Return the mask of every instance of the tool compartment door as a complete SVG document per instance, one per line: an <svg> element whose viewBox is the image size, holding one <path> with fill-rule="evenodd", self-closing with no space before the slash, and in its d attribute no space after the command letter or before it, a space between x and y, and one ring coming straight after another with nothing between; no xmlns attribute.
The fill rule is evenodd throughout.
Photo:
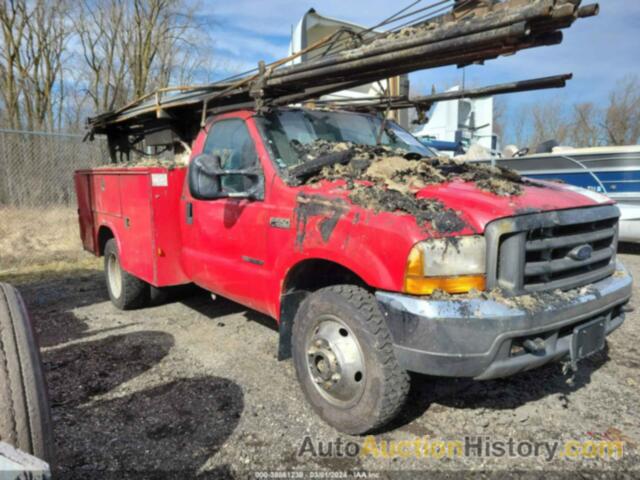
<svg viewBox="0 0 640 480"><path fill-rule="evenodd" d="M121 205L121 218L115 222L119 227L118 233L121 263L123 269L133 275L150 283L154 282L154 236L153 232L154 226L152 220L153 215L152 208L150 180L148 172L132 174L123 174L114 176L118 181L122 200Z"/></svg>
<svg viewBox="0 0 640 480"><path fill-rule="evenodd" d="M90 175L86 173L77 172L74 176L75 187L77 199L78 211L77 209L81 240L85 249L90 252L97 253L94 234L94 227L93 208L92 201Z"/></svg>
<svg viewBox="0 0 640 480"><path fill-rule="evenodd" d="M121 208L120 174L112 173L95 173L91 175L91 189L93 196L93 208L96 213L105 214L120 217L122 213Z"/></svg>
<svg viewBox="0 0 640 480"><path fill-rule="evenodd" d="M155 168L150 171L154 233L154 249L152 253L154 257L154 285L160 287L184 284L191 282L183 271L180 260L182 246L179 220L180 216L180 204L186 168L177 168L169 170Z"/></svg>

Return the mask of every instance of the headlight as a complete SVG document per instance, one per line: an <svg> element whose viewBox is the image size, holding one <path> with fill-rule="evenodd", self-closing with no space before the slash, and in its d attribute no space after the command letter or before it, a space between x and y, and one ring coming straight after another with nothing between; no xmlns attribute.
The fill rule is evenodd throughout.
<svg viewBox="0 0 640 480"><path fill-rule="evenodd" d="M442 290L449 293L466 293L473 289L482 290L486 289L486 244L483 236L465 236L454 239L436 239L424 241L415 245L410 253L407 264L404 289L406 293L418 295L430 295L436 290Z"/></svg>

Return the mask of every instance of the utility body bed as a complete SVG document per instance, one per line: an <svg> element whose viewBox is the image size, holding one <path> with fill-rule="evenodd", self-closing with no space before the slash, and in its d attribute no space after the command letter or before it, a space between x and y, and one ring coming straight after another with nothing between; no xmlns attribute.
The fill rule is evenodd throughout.
<svg viewBox="0 0 640 480"><path fill-rule="evenodd" d="M180 265L180 253L179 208L186 168L144 167L109 167L77 171L75 177L81 237L85 249L97 255L103 255L107 227L114 234L121 256L122 269L157 287L185 284L189 282Z"/></svg>

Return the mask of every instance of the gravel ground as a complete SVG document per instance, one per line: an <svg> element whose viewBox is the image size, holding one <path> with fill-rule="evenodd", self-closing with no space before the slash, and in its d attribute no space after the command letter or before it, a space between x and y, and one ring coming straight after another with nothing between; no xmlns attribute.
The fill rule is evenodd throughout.
<svg viewBox="0 0 640 480"><path fill-rule="evenodd" d="M627 443L623 459L503 458L476 456L448 459L420 458L377 458L370 456L313 456L308 452L298 455L308 435L316 448L330 441L362 443L366 439L341 435L318 419L302 397L291 362L276 361L277 332L272 320L228 301L197 292L168 304L134 312L119 312L109 303L100 272L87 270L69 278L41 280L20 286L39 333L52 405L58 460L56 467L57 477L92 478L124 478L124 472L187 478L197 475L218 478L242 477L271 470L373 471L376 479L403 475L411 479L416 471L459 473L471 470L506 473L535 471L560 472L581 470L585 476L601 477L603 472L629 478L640 476L640 389L640 312L630 313L624 325L610 337L606 350L584 361L572 380L558 363L504 380L481 382L415 376L409 401L400 419L375 440L411 440L427 436L433 440L460 440L467 436L532 442L621 438ZM636 277L640 279L640 252L630 249L620 257Z"/></svg>

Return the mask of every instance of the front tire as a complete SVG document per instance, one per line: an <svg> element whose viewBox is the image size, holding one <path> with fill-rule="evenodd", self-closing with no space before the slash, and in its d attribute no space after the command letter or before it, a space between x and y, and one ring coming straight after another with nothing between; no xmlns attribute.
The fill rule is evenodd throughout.
<svg viewBox="0 0 640 480"><path fill-rule="evenodd" d="M310 295L300 306L293 324L293 358L298 379L308 400L316 412L328 423L340 431L350 434L362 434L380 429L396 416L405 402L410 383L408 373L400 368L394 353L390 333L374 296L362 288L351 285L339 285L322 289Z"/></svg>
<svg viewBox="0 0 640 480"><path fill-rule="evenodd" d="M110 299L113 304L118 308L122 310L130 310L146 307L150 301L150 285L146 282L128 273L121 268L120 257L115 239L111 239L106 242L104 253L104 262L105 278Z"/></svg>

